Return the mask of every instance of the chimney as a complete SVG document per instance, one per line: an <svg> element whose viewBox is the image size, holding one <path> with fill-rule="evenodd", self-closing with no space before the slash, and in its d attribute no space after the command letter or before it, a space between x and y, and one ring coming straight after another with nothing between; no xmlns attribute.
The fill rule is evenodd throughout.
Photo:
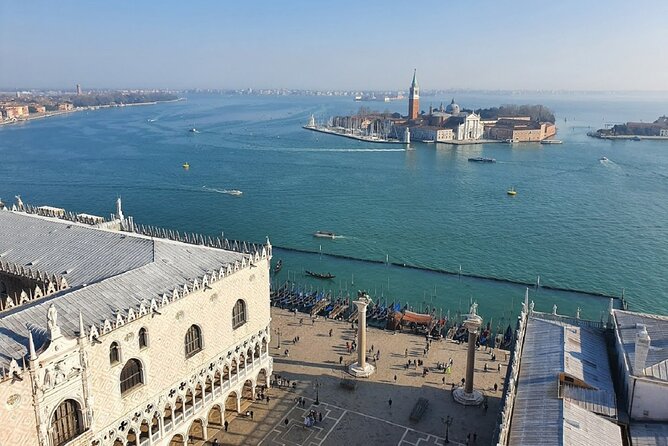
<svg viewBox="0 0 668 446"><path fill-rule="evenodd" d="M636 335L635 347L635 351L634 374L637 376L644 376L644 371L651 340L646 329L645 325L637 324L638 331Z"/></svg>

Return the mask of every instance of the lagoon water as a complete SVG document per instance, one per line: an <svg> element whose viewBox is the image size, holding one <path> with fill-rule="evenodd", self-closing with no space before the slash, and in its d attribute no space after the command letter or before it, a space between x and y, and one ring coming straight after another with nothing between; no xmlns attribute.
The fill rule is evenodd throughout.
<svg viewBox="0 0 668 446"><path fill-rule="evenodd" d="M97 110L0 127L0 196L8 203L19 193L30 204L47 204L100 215L111 214L116 196L122 196L126 214L133 215L137 223L261 242L268 235L274 245L314 251L313 255L275 249L274 259L283 258L284 266L276 281L290 280L333 291L367 289L380 300L408 302L417 309L428 305L455 313L467 310L470 299L478 300L481 314L502 326L516 317L525 289L521 286L332 258L316 252L341 254L361 258L451 270L535 282L537 275L543 284L619 295L624 288L631 310L668 312L668 141L603 141L586 137L586 131L626 120L653 120L667 112L668 94L528 94L516 95L460 93L456 98L462 107L482 107L511 103L541 103L554 109L562 145L522 145L492 144L457 146L416 143L407 152L398 146L371 144L302 130L311 113L318 118L355 111L360 106L349 98L324 97L191 95L183 102ZM530 290L538 310L550 312L556 303L559 313L572 314L581 306L583 318L600 319L608 304L607 299L539 288ZM335 274L337 279L325 282L303 277L303 269ZM361 105L405 113L406 101ZM421 97L422 109L449 102L450 97ZM316 239L311 235L318 230L332 231L345 237L336 240ZM468 163L468 156L496 157L496 164ZM519 191L515 198L505 195L511 185ZM232 189L244 191L239 197L222 192Z"/></svg>

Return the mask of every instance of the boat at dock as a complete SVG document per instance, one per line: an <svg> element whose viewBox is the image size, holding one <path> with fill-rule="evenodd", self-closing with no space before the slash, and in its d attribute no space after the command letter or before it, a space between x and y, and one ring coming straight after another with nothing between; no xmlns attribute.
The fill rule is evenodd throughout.
<svg viewBox="0 0 668 446"><path fill-rule="evenodd" d="M315 238L316 237L321 238L326 238L333 239L340 238L341 236L329 231L317 231L313 234Z"/></svg>
<svg viewBox="0 0 668 446"><path fill-rule="evenodd" d="M326 274L314 272L305 269L305 273L310 276L313 277L320 279L333 279L337 276L330 274L332 273L326 273Z"/></svg>
<svg viewBox="0 0 668 446"><path fill-rule="evenodd" d="M495 163L496 161L497 160L493 158L479 157L475 157L471 158L468 158L468 162L489 163Z"/></svg>

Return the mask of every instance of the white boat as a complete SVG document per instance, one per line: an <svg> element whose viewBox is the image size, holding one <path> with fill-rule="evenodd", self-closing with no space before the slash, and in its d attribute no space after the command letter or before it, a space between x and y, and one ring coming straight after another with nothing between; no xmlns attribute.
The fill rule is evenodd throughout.
<svg viewBox="0 0 668 446"><path fill-rule="evenodd" d="M341 237L341 236L335 234L335 233L327 231L317 231L314 233L314 237L335 239Z"/></svg>
<svg viewBox="0 0 668 446"><path fill-rule="evenodd" d="M224 190L223 193L228 194L228 195L239 196L243 194L243 192L239 190L234 189L232 190Z"/></svg>
<svg viewBox="0 0 668 446"><path fill-rule="evenodd" d="M541 144L560 144L564 143L560 140L552 139L543 139L545 140L541 140Z"/></svg>
<svg viewBox="0 0 668 446"><path fill-rule="evenodd" d="M604 156L600 158L599 161L604 162L606 162L610 160L606 157Z"/></svg>
<svg viewBox="0 0 668 446"><path fill-rule="evenodd" d="M195 128L194 127L190 129L189 132L194 133L199 133L199 131Z"/></svg>

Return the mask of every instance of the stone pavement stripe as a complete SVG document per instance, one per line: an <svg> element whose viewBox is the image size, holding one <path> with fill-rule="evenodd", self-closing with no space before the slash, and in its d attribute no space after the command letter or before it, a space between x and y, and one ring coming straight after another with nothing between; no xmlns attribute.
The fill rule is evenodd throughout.
<svg viewBox="0 0 668 446"><path fill-rule="evenodd" d="M320 444L322 445L322 444L326 439L329 435L335 428L343 418L345 415L347 411L348 410L344 410L344 411L338 419L336 419L336 421L326 434L322 439Z"/></svg>

